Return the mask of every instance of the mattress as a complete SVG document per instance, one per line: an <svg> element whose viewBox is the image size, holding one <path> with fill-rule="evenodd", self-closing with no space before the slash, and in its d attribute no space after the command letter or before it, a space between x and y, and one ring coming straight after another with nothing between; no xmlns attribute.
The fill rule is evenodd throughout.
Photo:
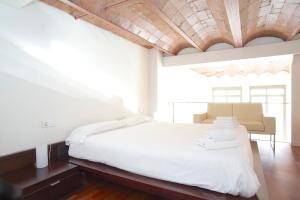
<svg viewBox="0 0 300 200"><path fill-rule="evenodd" d="M161 122L153 121L129 127L121 128L89 136L83 144L73 139L69 141L69 155L73 157L101 163L144 176L207 189L214 191L247 197L254 196L260 185L253 167L253 161L251 148L246 129L242 126L237 127L238 139L242 145L232 148L212 150L207 150L201 147L197 143L197 139L203 135L210 128L211 124L172 124Z"/></svg>

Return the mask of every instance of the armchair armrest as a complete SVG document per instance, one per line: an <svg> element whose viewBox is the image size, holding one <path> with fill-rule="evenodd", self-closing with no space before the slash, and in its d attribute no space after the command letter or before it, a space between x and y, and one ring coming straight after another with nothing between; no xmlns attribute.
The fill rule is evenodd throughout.
<svg viewBox="0 0 300 200"><path fill-rule="evenodd" d="M193 115L193 119L194 123L200 123L205 120L207 119L207 113L203 113L201 114L195 114Z"/></svg>
<svg viewBox="0 0 300 200"><path fill-rule="evenodd" d="M276 132L276 121L275 117L265 117L264 116L263 121L265 128L265 132L267 133L274 134L275 136Z"/></svg>

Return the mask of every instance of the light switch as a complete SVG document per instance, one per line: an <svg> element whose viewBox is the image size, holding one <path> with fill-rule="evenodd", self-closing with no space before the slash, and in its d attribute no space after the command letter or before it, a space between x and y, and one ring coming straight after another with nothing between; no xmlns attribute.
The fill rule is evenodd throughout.
<svg viewBox="0 0 300 200"><path fill-rule="evenodd" d="M48 128L55 127L55 124L52 122L46 121L42 121L41 124L41 128Z"/></svg>

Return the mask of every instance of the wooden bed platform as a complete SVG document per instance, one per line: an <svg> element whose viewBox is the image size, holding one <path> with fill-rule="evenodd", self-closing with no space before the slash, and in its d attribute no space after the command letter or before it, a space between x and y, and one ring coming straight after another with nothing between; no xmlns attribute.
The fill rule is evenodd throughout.
<svg viewBox="0 0 300 200"><path fill-rule="evenodd" d="M169 182L143 176L135 174L109 166L102 164L85 160L73 158L69 158L69 162L79 166L80 170L81 170L89 175L108 181L135 189L166 198L174 200L241 200L249 199L254 200L268 200L268 194L265 183L264 176L261 165L259 155L257 144L256 142L251 142L254 160L255 168L258 177L261 184L261 187L258 192L254 197L248 198L238 197L226 194L210 191L206 189Z"/></svg>

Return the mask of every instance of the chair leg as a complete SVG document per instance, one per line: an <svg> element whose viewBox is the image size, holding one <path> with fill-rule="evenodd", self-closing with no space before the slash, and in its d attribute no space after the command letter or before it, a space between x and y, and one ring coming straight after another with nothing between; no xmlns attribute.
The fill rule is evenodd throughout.
<svg viewBox="0 0 300 200"><path fill-rule="evenodd" d="M272 135L270 135L270 144L274 154L275 154L275 143L276 145L275 140L275 133L273 136L273 142L272 139ZM273 143L273 144L272 145L272 143Z"/></svg>
<svg viewBox="0 0 300 200"><path fill-rule="evenodd" d="M273 137L274 138L273 141L273 149L275 155L275 143L276 145L275 140L275 133Z"/></svg>

